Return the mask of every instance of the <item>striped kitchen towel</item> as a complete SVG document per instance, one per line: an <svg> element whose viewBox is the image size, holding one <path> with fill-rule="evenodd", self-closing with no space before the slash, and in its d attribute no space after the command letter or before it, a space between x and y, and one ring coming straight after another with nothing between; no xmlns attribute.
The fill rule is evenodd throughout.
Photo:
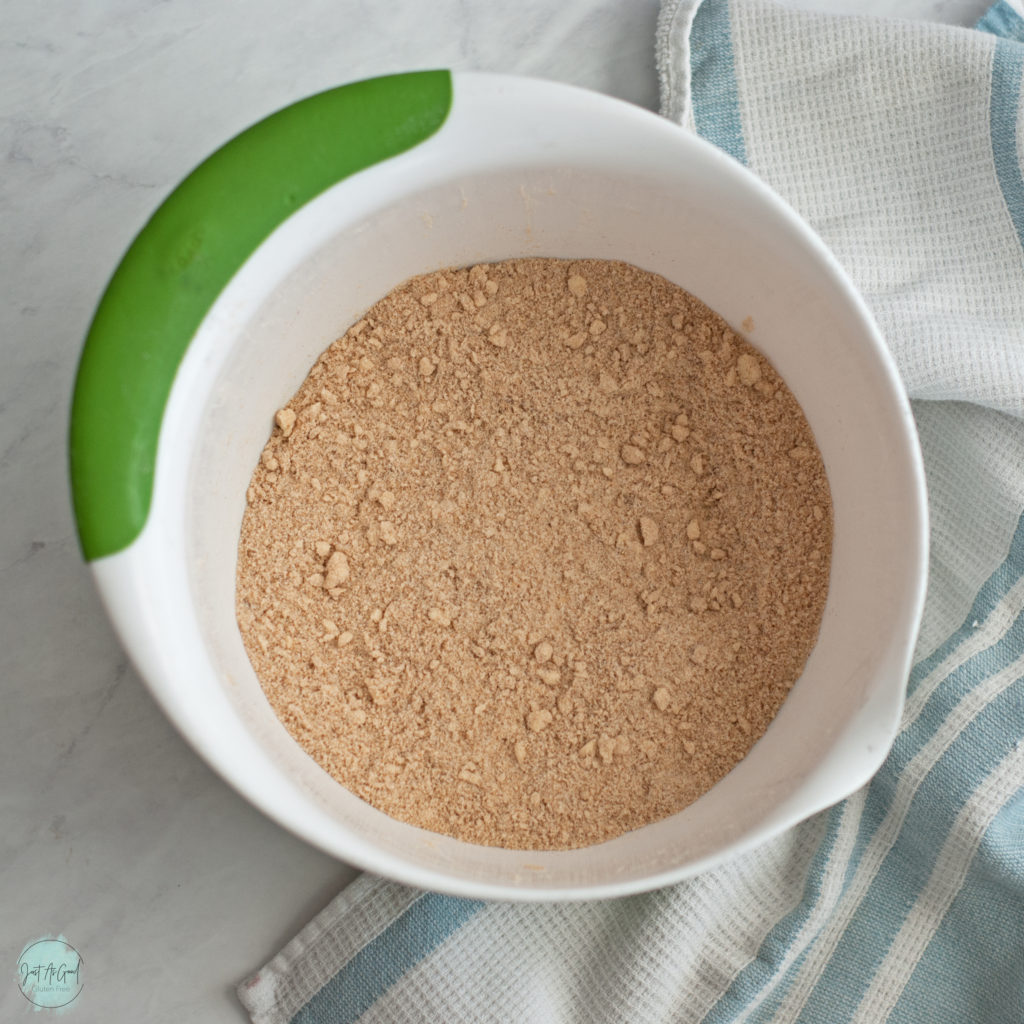
<svg viewBox="0 0 1024 1024"><path fill-rule="evenodd" d="M1024 1022L1024 227L1024 19L1021 7L997 2L975 30L803 12L762 0L666 0L657 37L664 114L710 139L765 179L816 227L865 294L898 360L919 427L928 475L932 535L930 588L901 730L889 759L867 787L772 842L705 875L648 895L580 905L488 904L421 892L363 875L277 956L238 990L257 1024L477 1021L936 1022Z"/></svg>

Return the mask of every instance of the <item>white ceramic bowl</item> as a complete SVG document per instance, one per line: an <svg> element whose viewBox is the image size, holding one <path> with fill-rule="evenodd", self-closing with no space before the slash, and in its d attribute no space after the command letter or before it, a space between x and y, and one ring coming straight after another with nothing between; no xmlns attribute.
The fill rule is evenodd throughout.
<svg viewBox="0 0 1024 1024"><path fill-rule="evenodd" d="M492 75L434 72L356 83L292 106L233 140L188 177L141 232L101 301L83 356L73 409L72 478L82 544L121 640L161 706L199 753L234 787L281 825L348 862L414 885L466 896L521 899L559 899L622 895L680 880L760 843L864 785L883 760L897 730L925 586L927 530L923 473L913 422L893 363L856 289L817 237L779 198L740 165L690 133L632 105L564 85ZM833 494L835 527L831 585L818 643L778 717L744 760L696 804L667 819L583 851L531 853L474 846L394 821L339 786L291 739L266 702L244 650L234 615L236 548L246 488L276 410L296 391L319 352L385 292L415 274L442 267L533 255L619 259L665 276L700 297L735 326L752 317L750 339L774 364L801 403L822 451Z"/></svg>

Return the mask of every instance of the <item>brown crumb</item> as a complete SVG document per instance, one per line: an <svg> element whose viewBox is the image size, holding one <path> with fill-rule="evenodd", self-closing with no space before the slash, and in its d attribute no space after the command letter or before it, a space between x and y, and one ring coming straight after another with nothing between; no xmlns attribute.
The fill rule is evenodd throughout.
<svg viewBox="0 0 1024 1024"><path fill-rule="evenodd" d="M536 733L542 731L548 727L552 721L553 717L551 712L545 709L530 712L525 719L529 730Z"/></svg>
<svg viewBox="0 0 1024 1024"><path fill-rule="evenodd" d="M644 546L651 546L657 543L660 533L657 523L652 519L648 517L641 517L639 521L639 532Z"/></svg>
<svg viewBox="0 0 1024 1024"><path fill-rule="evenodd" d="M286 438L290 436L294 428L297 417L296 413L290 408L286 408L278 411L275 416L275 422L282 432L283 436Z"/></svg>
<svg viewBox="0 0 1024 1024"><path fill-rule="evenodd" d="M395 290L328 349L276 422L250 484L239 545L237 607L242 640L270 703L292 736L340 783L392 817L468 841L507 848L564 849L600 842L683 809L725 775L761 736L800 673L816 636L828 584L832 530L831 502L820 454L795 400L768 362L702 303L663 279L618 262L528 259L424 275Z"/></svg>
<svg viewBox="0 0 1024 1024"><path fill-rule="evenodd" d="M534 655L537 662L542 664L551 660L553 653L553 647L548 641L541 641L534 649Z"/></svg>
<svg viewBox="0 0 1024 1024"><path fill-rule="evenodd" d="M740 381L745 385L750 386L757 384L761 378L761 368L757 357L752 354L744 353L739 356L737 363L737 370Z"/></svg>
<svg viewBox="0 0 1024 1024"><path fill-rule="evenodd" d="M349 579L350 570L347 558L341 551L334 551L327 561L325 574L321 584L328 589L340 586Z"/></svg>

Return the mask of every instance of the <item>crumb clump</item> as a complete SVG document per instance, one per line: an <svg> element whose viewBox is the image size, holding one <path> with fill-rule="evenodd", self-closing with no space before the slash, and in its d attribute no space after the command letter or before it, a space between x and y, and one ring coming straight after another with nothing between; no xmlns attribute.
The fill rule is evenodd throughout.
<svg viewBox="0 0 1024 1024"><path fill-rule="evenodd" d="M392 817L472 842L515 849L568 849L599 842L682 810L724 776L762 735L800 673L816 638L828 587L832 534L831 498L820 455L797 403L769 363L700 301L660 277L616 261L517 259L416 277L381 300L322 355L276 422L249 487L239 546L236 611L244 643L270 704L295 739L340 783Z"/></svg>

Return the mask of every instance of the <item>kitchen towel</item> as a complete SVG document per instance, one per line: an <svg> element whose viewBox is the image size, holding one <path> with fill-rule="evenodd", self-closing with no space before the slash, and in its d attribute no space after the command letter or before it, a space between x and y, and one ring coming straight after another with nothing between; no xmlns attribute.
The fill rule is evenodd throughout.
<svg viewBox="0 0 1024 1024"><path fill-rule="evenodd" d="M729 152L780 192L820 233L864 293L894 353L912 401L926 462L931 525L930 585L901 731L885 764L868 786L770 843L707 874L647 895L587 904L517 905L478 902L422 892L364 874L238 991L255 1024L561 1021L640 1022L1006 1022L1024 1020L1024 167L1024 7L1000 0L973 29L806 12L764 0L666 0L656 41L664 114Z"/></svg>

